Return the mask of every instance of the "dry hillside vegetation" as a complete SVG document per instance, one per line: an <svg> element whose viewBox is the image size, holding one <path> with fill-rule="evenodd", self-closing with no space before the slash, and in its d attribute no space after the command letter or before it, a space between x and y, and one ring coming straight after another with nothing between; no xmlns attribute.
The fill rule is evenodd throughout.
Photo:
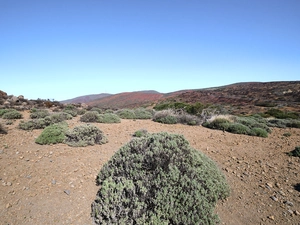
<svg viewBox="0 0 300 225"><path fill-rule="evenodd" d="M181 134L187 139L192 147L204 153L216 162L225 175L231 189L230 197L223 201L217 203L216 213L220 216L221 224L232 225L249 224L284 224L299 225L300 217L300 179L299 175L300 157L293 157L286 154L300 145L300 129L290 128L274 128L267 138L234 134L217 130L213 130L200 126L189 126L181 124L163 124L154 122L150 120L128 120L122 119L120 123L108 124L94 123L106 136L109 142L104 144L84 147L71 147L65 144L41 145L35 143L35 139L42 133L42 129L29 131L22 130L17 128L18 120L11 124L5 124L4 119L0 118L1 122L8 134L0 133L0 208L1 224L72 224L85 225L92 224L91 214L91 205L99 188L96 184L95 180L102 166L113 156L115 152L132 139L132 135L138 130L146 130L150 133L166 132L170 133ZM83 123L78 116L66 121L70 129ZM22 112L24 120L29 119L29 111Z"/></svg>

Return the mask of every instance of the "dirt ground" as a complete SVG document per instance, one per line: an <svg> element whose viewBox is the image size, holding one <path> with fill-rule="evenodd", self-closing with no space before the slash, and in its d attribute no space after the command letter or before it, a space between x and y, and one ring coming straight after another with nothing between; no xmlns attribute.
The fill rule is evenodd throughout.
<svg viewBox="0 0 300 225"><path fill-rule="evenodd" d="M231 196L223 202L218 203L216 210L221 220L221 224L231 225L276 224L283 224L300 225L300 197L299 186L294 186L300 183L300 158L290 157L285 154L300 145L300 129L274 129L268 138L263 138L240 135L209 129L200 126L172 125L159 124L149 120L123 120L118 124L96 124L106 135L109 141L107 144L94 146L74 148L64 144L48 145L38 145L33 142L43 130L26 131L17 129L18 121L11 125L5 125L8 131L8 135L0 134L0 225L65 224L87 225L93 224L90 215L92 203L99 188L95 183L95 179L100 169L121 146L130 141L134 132L140 129L145 129L151 133L166 131L172 133L183 134L192 147L205 153L217 163L226 176L231 188ZM80 124L78 116L68 122L71 128ZM28 112L23 114L25 119L29 118ZM291 133L290 137L285 137L283 133Z"/></svg>

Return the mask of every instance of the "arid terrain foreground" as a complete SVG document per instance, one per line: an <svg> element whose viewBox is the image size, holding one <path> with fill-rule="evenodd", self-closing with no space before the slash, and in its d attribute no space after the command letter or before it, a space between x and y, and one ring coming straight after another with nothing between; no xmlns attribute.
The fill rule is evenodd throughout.
<svg viewBox="0 0 300 225"><path fill-rule="evenodd" d="M166 132L181 134L187 139L192 147L203 152L215 161L224 173L231 188L231 196L223 202L218 202L216 210L221 220L221 224L231 225L264 224L282 224L300 225L300 192L299 188L300 178L300 157L289 157L286 153L292 151L296 146L300 146L300 129L288 128L283 129L273 128L271 134L266 138L233 134L217 130L213 130L199 126L189 126L180 124L172 125L161 124L148 120L124 120L116 124L94 124L105 133L109 141L107 144L84 147L70 147L64 144L48 145L38 145L34 141L43 130L24 131L17 128L18 120L11 125L5 125L9 134L0 134L0 224L6 225L59 224L68 224L85 225L92 224L92 218L90 217L91 205L99 188L95 183L95 179L100 169L118 149L130 140L134 132L140 129L146 129L149 133ZM80 124L79 116L67 121L70 128ZM25 120L29 118L29 111L24 111L23 115ZM290 132L290 136L284 134Z"/></svg>

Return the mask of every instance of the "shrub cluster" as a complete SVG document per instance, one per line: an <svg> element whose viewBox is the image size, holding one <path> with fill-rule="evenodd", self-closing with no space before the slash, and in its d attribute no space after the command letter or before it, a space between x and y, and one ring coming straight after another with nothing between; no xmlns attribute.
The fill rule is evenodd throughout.
<svg viewBox="0 0 300 225"><path fill-rule="evenodd" d="M37 143L42 145L49 144L63 143L65 139L65 135L67 128L67 124L65 123L56 123L58 124L53 124L46 127L38 137L35 141Z"/></svg>
<svg viewBox="0 0 300 225"><path fill-rule="evenodd" d="M192 104L180 102L163 102L165 103L160 103L155 106L154 109L158 111L170 109L176 110L182 110L187 113L193 115L201 115L202 111L210 105L205 105L199 102L197 103Z"/></svg>
<svg viewBox="0 0 300 225"><path fill-rule="evenodd" d="M271 120L267 120L267 125L270 127L287 128L285 127L296 128L300 128L300 120L290 119L269 119Z"/></svg>
<svg viewBox="0 0 300 225"><path fill-rule="evenodd" d="M266 111L266 112L261 115L264 117L274 117L278 119L300 119L300 114L296 112L290 111L283 111L279 109L273 108Z"/></svg>
<svg viewBox="0 0 300 225"><path fill-rule="evenodd" d="M148 131L144 129L142 129L135 131L135 133L133 135L133 137L142 137L147 135L148 133Z"/></svg>
<svg viewBox="0 0 300 225"><path fill-rule="evenodd" d="M150 110L143 108L139 108L135 109L122 109L117 111L116 113L120 118L125 119L151 119L153 115L152 112L152 110Z"/></svg>
<svg viewBox="0 0 300 225"><path fill-rule="evenodd" d="M96 122L103 123L120 123L121 121L120 117L117 115L113 113L105 113L103 114L99 114L98 119L98 121Z"/></svg>
<svg viewBox="0 0 300 225"><path fill-rule="evenodd" d="M228 118L216 116L210 120L207 121L202 124L205 127L212 129L216 129L225 131L237 134L243 134L247 135L263 137L267 137L271 130L266 124L266 121L255 117L228 117Z"/></svg>
<svg viewBox="0 0 300 225"><path fill-rule="evenodd" d="M166 124L173 124L180 123L190 125L198 125L201 123L201 119L197 116L188 114L186 112L176 113L174 110L170 109L166 109L168 110L164 110L158 111L156 112L153 117L153 121Z"/></svg>
<svg viewBox="0 0 300 225"><path fill-rule="evenodd" d="M92 204L92 216L96 224L212 224L216 224L219 218L214 213L214 208L218 200L225 198L229 195L229 189L224 176L212 160L202 153L192 148L183 136L179 135L164 133L150 134L140 138L134 138L127 144L120 149L100 171L97 178L97 184L101 186L98 192L95 200Z"/></svg>
<svg viewBox="0 0 300 225"><path fill-rule="evenodd" d="M44 118L48 116L50 116L50 114L48 110L42 109L38 109L34 108L29 112L31 112L30 117L32 119L37 119Z"/></svg>
<svg viewBox="0 0 300 225"><path fill-rule="evenodd" d="M20 119L22 118L22 114L18 111L14 109L1 109L0 112L0 117L2 117L4 119Z"/></svg>
<svg viewBox="0 0 300 225"><path fill-rule="evenodd" d="M100 129L93 125L88 124L84 124L76 127L72 130L67 131L65 135L66 135L65 143L69 145L69 146L78 147L84 147L88 145L103 144L107 143L108 141L104 134L103 133Z"/></svg>
<svg viewBox="0 0 300 225"><path fill-rule="evenodd" d="M82 122L93 123L91 122L98 123L120 123L121 121L119 116L113 113L108 113L100 114L96 111L88 111L83 115L81 116L80 121Z"/></svg>
<svg viewBox="0 0 300 225"><path fill-rule="evenodd" d="M48 126L52 124L58 123L62 122L66 120L72 119L72 117L70 114L63 112L60 112L56 113L50 114L50 116L46 116L45 118L35 119L30 120L26 121L21 121L18 126L20 128L18 129L28 130L39 129L43 129Z"/></svg>

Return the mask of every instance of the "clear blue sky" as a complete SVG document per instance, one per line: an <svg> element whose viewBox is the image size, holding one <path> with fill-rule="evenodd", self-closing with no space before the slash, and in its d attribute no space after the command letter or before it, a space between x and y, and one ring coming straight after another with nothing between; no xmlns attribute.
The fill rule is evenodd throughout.
<svg viewBox="0 0 300 225"><path fill-rule="evenodd" d="M23 95L29 99L48 99L63 100L87 94L110 93L145 90L156 90L160 92L170 92L185 89L194 89L224 85L237 82L256 81L285 81L300 80L300 0L96 0L0 0L0 90L15 95Z"/></svg>

